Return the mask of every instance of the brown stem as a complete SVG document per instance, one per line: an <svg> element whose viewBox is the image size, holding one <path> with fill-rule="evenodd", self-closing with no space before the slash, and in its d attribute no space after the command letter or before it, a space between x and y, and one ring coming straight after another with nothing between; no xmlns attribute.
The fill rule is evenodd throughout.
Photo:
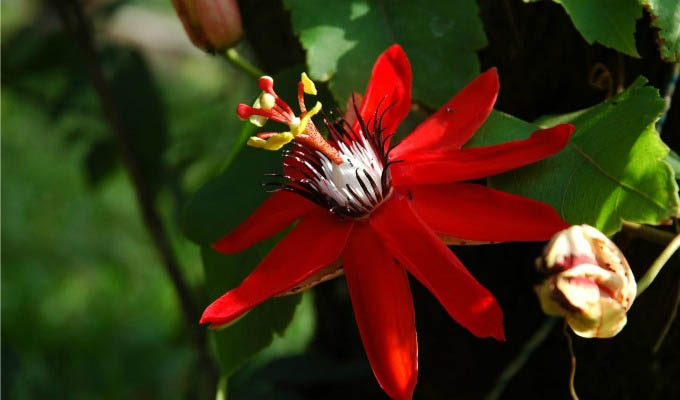
<svg viewBox="0 0 680 400"><path fill-rule="evenodd" d="M194 302L189 288L184 280L162 220L156 211L150 187L141 171L139 163L117 107L112 96L100 62L94 47L90 25L78 0L50 0L57 12L66 30L73 38L77 45L107 121L118 146L122 162L132 182L144 223L160 255L164 266L176 290L189 334L198 352L199 362L211 386L217 382L217 372L207 350L205 332L198 324L200 314Z"/></svg>

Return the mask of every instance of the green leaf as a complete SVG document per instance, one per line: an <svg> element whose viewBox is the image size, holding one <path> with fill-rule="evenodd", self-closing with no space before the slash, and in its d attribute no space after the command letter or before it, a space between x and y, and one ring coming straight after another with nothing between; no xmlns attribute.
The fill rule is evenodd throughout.
<svg viewBox="0 0 680 400"><path fill-rule="evenodd" d="M647 79L639 78L627 90L610 100L589 109L566 115L541 119L540 125L544 127L567 122L575 125L576 129L568 145L562 152L545 160L489 179L489 185L498 189L546 202L556 209L566 221L572 224L586 223L596 227L609 235L620 229L622 220L641 223L657 224L675 214L678 204L677 186L671 168L664 160L669 151L653 127L664 108L664 101L660 98L656 89L645 85ZM539 127L500 113L493 113L468 146L486 146L526 138Z"/></svg>
<svg viewBox="0 0 680 400"><path fill-rule="evenodd" d="M680 1L676 0L639 0L652 16L652 25L659 29L659 42L661 57L665 60L671 62L680 62Z"/></svg>
<svg viewBox="0 0 680 400"><path fill-rule="evenodd" d="M666 158L666 163L667 161L675 173L676 180L680 178L680 156L676 152L671 149L670 150L668 155Z"/></svg>
<svg viewBox="0 0 680 400"><path fill-rule="evenodd" d="M222 375L231 375L253 357L272 343L275 334L282 335L293 318L296 307L300 301L302 295L293 295L271 299L260 305L232 324L222 329L211 332ZM274 239L259 244L245 251L232 255L223 255L213 250L208 246L202 246L202 253L209 296L213 299L217 298L238 285L274 244Z"/></svg>
<svg viewBox="0 0 680 400"><path fill-rule="evenodd" d="M590 45L596 41L605 46L613 48L618 51L639 58L635 43L635 21L642 16L642 10L638 0L553 0L562 5L571 18L576 27Z"/></svg>
<svg viewBox="0 0 680 400"><path fill-rule="evenodd" d="M413 97L432 107L439 107L479 73L479 64L476 51L488 45L474 0L415 2L386 2L374 0L342 0L326 2L322 5L310 0L285 0L285 7L291 10L293 27L307 53L307 59L310 75L313 79L324 81L329 80L331 89L339 103L344 104L353 91L363 93L369 79L373 64L380 53L395 42L402 45L410 60L413 71Z"/></svg>
<svg viewBox="0 0 680 400"><path fill-rule="evenodd" d="M182 226L185 235L191 240L199 244L210 244L233 229L260 204L264 201L268 194L261 185L266 179L265 174L280 171L282 167L280 154L249 147L244 147L236 156L225 171L221 175L205 184L188 203L183 213Z"/></svg>
<svg viewBox="0 0 680 400"><path fill-rule="evenodd" d="M281 334L274 335L273 339L270 345L259 353L249 364L249 369L259 369L275 359L294 356L303 353L307 348L313 339L316 329L316 310L314 300L314 291L308 290L300 294L301 298L292 319L281 336Z"/></svg>

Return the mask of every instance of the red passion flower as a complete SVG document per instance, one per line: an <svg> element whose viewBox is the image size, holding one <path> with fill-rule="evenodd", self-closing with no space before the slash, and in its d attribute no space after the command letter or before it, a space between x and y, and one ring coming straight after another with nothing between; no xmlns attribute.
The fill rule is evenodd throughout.
<svg viewBox="0 0 680 400"><path fill-rule="evenodd" d="M304 73L298 87L300 118L274 92L272 78L264 77L258 81L263 93L252 107L240 104L237 113L259 125L267 118L288 125L290 132L257 134L248 144L273 150L292 142L284 157L283 174L278 175L274 193L244 223L212 245L218 252L233 254L276 234L300 220L240 285L219 298L204 311L201 321L215 327L224 326L271 297L297 292L344 272L362 342L375 375L383 390L394 399L410 399L417 380L417 344L414 312L407 271L423 284L441 303L450 316L476 336L504 340L502 312L494 296L473 277L446 245L465 242L542 241L568 226L551 207L540 202L490 189L481 185L462 182L505 172L543 159L563 149L574 128L568 124L534 132L529 139L481 148L461 148L482 124L493 108L500 86L495 68L481 74L396 146L390 147L390 138L411 108L411 68L402 48L395 44L378 57L363 100L357 100L344 119L333 121L323 117L329 138L323 138L310 118L321 109L320 103L307 112L303 96L317 91Z"/></svg>

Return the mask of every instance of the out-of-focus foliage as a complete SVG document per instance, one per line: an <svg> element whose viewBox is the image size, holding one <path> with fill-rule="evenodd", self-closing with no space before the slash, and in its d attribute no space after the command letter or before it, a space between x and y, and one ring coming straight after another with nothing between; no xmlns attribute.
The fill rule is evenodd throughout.
<svg viewBox="0 0 680 400"><path fill-rule="evenodd" d="M2 94L2 351L2 396L8 399L57 398L118 398L145 397L152 393L165 398L180 398L182 393L192 387L193 372L186 367L195 363L195 356L185 340L175 293L159 263L154 249L140 222L134 195L124 174L117 170L99 191L92 192L82 171L82 159L90 152L87 143L73 141L63 128L54 124L44 111L4 88ZM196 260L196 251L185 247L185 258Z"/></svg>
<svg viewBox="0 0 680 400"><path fill-rule="evenodd" d="M680 62L680 2L675 0L639 0L652 15L653 19L652 25L659 29L659 44L661 55L665 60L675 62Z"/></svg>
<svg viewBox="0 0 680 400"><path fill-rule="evenodd" d="M441 105L479 73L479 62L476 52L488 44L478 15L479 10L474 0L411 2L382 2L370 0L352 1L343 0L328 2L322 5L310 0L285 0L286 7L290 9L294 29L307 53L307 61L312 79L330 82L330 87L339 104L345 104L353 91L363 93L376 57L392 43L400 43L408 55L413 69L413 97L434 108Z"/></svg>
<svg viewBox="0 0 680 400"><path fill-rule="evenodd" d="M576 27L589 44L596 42L631 56L639 57L635 43L635 21L642 16L642 10L638 0L596 0L592 1L572 0L554 0L561 3L570 16Z"/></svg>
<svg viewBox="0 0 680 400"><path fill-rule="evenodd" d="M673 0L594 0L590 1L574 0L552 0L561 4L569 15L576 27L588 43L592 44L596 42L631 56L639 57L635 41L636 20L640 19L643 7L652 15L652 26L658 29L658 45L662 59L671 62L680 62L680 2ZM528 3L539 0L523 0Z"/></svg>
<svg viewBox="0 0 680 400"><path fill-rule="evenodd" d="M493 114L468 145L482 146L525 138L540 126L547 127L562 123L573 123L576 129L567 147L560 153L543 161L489 179L489 184L498 189L543 201L551 205L571 224L589 224L610 235L620 230L622 220L643 223L658 224L676 214L678 205L678 190L672 169L664 159L670 150L660 139L653 125L665 107L655 88L647 86L645 78L639 78L623 93L601 104L589 109L561 116L543 118L534 125L500 113Z"/></svg>
<svg viewBox="0 0 680 400"><path fill-rule="evenodd" d="M206 389L197 387L202 371L197 368L195 351L189 341L175 291L141 220L134 191L120 163L119 150L107 124L75 43L61 28L58 20L40 2L18 1L8 13L3 1L2 84L2 318L2 395L9 399L38 398L173 398L202 397ZM255 85L220 59L210 58L189 46L168 2L138 0L133 7L116 1L94 13L100 59L124 127L166 225L185 276L193 289L201 290L201 307L225 287L216 277L211 294L202 294L203 276L200 265L200 249L179 234L176 219L187 193L218 173L241 147L241 122L233 116L237 102L255 95ZM289 330L294 334L289 341L279 338L251 364L263 366L273 359L302 351L314 329L314 306L307 297ZM132 45L111 33L113 24L124 24L141 16L147 24L133 39L160 29L168 36L181 38L172 51L137 41ZM32 22L42 11L49 16L40 23ZM301 298L291 297L289 315ZM227 359L226 363L243 365L244 359ZM231 272L244 273L242 266L233 264ZM251 180L259 187L260 175ZM270 336L259 350L271 342Z"/></svg>

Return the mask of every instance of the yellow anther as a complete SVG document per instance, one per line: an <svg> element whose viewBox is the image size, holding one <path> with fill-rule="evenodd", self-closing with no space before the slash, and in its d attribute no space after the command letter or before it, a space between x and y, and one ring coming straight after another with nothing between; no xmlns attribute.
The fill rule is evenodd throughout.
<svg viewBox="0 0 680 400"><path fill-rule="evenodd" d="M295 138L291 132L283 132L277 134L270 137L265 140L255 136L249 137L247 144L252 147L260 148L272 151L278 150L286 144L293 140Z"/></svg>
<svg viewBox="0 0 680 400"><path fill-rule="evenodd" d="M317 91L314 82L309 78L305 72L301 72L301 81L303 84L304 92L307 94L313 95L317 95Z"/></svg>
<svg viewBox="0 0 680 400"><path fill-rule="evenodd" d="M291 133L296 136L304 132L308 123L312 117L320 111L322 107L321 103L317 101L314 107L310 110L300 119L300 123L295 127L291 126Z"/></svg>

